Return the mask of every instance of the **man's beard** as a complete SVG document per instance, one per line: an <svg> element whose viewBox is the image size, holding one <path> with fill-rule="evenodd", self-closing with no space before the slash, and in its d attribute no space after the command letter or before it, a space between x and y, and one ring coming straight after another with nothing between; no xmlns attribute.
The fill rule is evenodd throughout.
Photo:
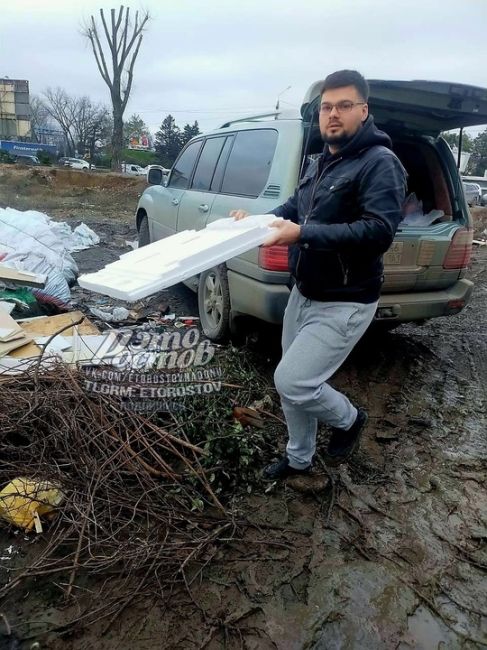
<svg viewBox="0 0 487 650"><path fill-rule="evenodd" d="M343 133L340 135L330 135L322 134L322 139L325 144L331 145L338 146L342 148L352 140L353 136Z"/></svg>

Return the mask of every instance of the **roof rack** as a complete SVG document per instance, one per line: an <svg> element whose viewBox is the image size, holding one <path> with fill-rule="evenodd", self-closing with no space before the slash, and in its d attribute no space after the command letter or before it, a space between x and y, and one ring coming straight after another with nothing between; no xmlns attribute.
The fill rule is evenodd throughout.
<svg viewBox="0 0 487 650"><path fill-rule="evenodd" d="M238 123L252 121L267 117L273 117L276 119L281 113L281 111L275 111L267 113L260 114L244 117L226 122L218 128L224 128L228 127L233 124Z"/></svg>

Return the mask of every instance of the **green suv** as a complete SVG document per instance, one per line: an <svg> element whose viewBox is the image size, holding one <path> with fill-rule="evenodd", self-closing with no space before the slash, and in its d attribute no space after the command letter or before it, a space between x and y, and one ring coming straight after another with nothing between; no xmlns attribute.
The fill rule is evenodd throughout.
<svg viewBox="0 0 487 650"><path fill-rule="evenodd" d="M370 80L369 107L377 126L391 137L395 152L408 172L408 198L404 208L405 219L400 225L393 244L384 257L385 281L375 319L389 328L408 320L420 322L433 317L459 313L469 300L473 285L465 276L470 259L473 233L471 219L456 162L448 145L440 135L441 131L487 123L487 89L445 82ZM308 89L300 113L280 112L253 116L227 122L218 129L190 141L181 152L164 184L160 170L151 170L148 175L149 186L141 196L137 208L136 221L141 246L183 230L204 228L209 222L228 216L231 210L241 208L253 214L267 213L285 201L294 191L310 160L321 153L323 147L318 124L321 80ZM254 249L188 280L186 284L197 292L201 324L206 335L215 340L223 339L241 316L252 316L271 323L280 323L288 300L290 280L286 247L274 246Z"/></svg>

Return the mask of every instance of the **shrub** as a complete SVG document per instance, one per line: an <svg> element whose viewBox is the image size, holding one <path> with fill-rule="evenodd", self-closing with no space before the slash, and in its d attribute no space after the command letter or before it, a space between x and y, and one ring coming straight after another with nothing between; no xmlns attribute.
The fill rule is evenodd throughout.
<svg viewBox="0 0 487 650"><path fill-rule="evenodd" d="M15 160L7 151L1 150L0 151L0 163L7 163L12 164L16 161Z"/></svg>

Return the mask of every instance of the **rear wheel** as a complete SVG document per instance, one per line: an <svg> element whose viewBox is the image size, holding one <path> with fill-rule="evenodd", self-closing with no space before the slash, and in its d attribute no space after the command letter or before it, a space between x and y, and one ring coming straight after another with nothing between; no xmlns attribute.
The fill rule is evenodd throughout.
<svg viewBox="0 0 487 650"><path fill-rule="evenodd" d="M213 341L220 341L224 339L229 335L230 307L230 300L226 267L224 263L205 271L200 275L198 289L198 304L200 321L204 334Z"/></svg>
<svg viewBox="0 0 487 650"><path fill-rule="evenodd" d="M142 218L139 225L138 234L138 248L148 245L150 242L150 235L148 222L148 218L145 214Z"/></svg>

